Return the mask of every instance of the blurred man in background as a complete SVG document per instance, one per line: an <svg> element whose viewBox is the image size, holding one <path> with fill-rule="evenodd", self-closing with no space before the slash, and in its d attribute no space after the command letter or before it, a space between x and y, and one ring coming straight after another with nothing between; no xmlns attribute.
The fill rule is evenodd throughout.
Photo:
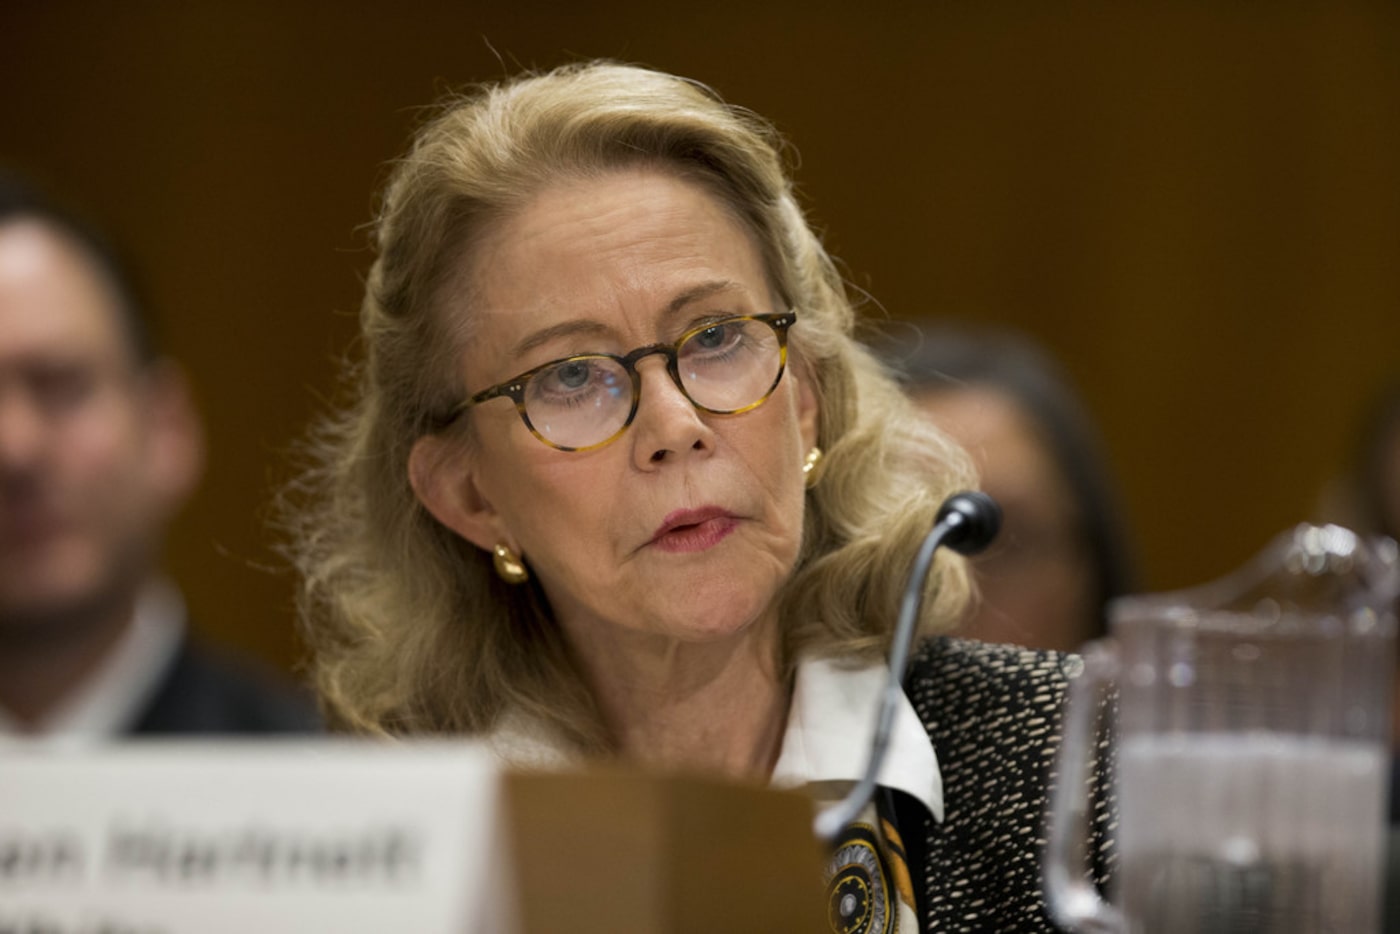
<svg viewBox="0 0 1400 934"><path fill-rule="evenodd" d="M71 742L148 733L235 733L312 730L317 724L313 706L301 693L192 640L180 594L157 571L163 530L201 478L204 452L201 426L181 370L157 352L141 302L116 256L88 227L17 181L0 175L0 734Z"/></svg>

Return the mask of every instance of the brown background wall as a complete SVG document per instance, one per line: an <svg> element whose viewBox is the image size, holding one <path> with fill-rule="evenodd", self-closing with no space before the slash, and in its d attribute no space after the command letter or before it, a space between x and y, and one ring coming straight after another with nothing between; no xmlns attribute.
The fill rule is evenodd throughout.
<svg viewBox="0 0 1400 934"><path fill-rule="evenodd" d="M95 215L140 258L174 352L191 368L210 427L212 464L204 486L172 534L170 561L204 629L284 664L295 656L288 575L277 570L264 522L269 490L286 472L286 451L334 385L332 362L351 340L373 192L425 105L449 87L592 55L629 59L697 77L774 120L802 154L798 176L808 207L853 280L895 316L947 315L1018 325L1065 360L1105 432L1153 589L1195 583L1237 565L1279 529L1315 515L1319 491L1340 468L1362 404L1400 365L1400 14L1378 7L1263 4L1139 6L1092 11L1060 5L825 3L662 5L625 0L581 5L517 3L89 3L0 0L0 162L33 174Z"/></svg>

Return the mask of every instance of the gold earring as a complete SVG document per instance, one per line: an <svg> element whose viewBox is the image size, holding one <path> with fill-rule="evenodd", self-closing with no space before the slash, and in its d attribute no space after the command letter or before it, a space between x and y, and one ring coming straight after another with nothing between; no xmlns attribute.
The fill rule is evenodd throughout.
<svg viewBox="0 0 1400 934"><path fill-rule="evenodd" d="M804 460L802 471L806 488L813 488L818 480L819 466L823 456L822 450L814 445L808 452Z"/></svg>
<svg viewBox="0 0 1400 934"><path fill-rule="evenodd" d="M499 577L508 584L517 585L523 583L529 579L529 573L520 556L503 543L498 543L493 550L493 562L495 570Z"/></svg>

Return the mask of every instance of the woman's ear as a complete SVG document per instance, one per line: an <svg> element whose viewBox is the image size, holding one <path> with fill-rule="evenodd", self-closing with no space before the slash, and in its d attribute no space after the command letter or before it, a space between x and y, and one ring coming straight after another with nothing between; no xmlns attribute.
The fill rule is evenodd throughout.
<svg viewBox="0 0 1400 934"><path fill-rule="evenodd" d="M413 444L408 461L409 481L417 499L439 522L473 544L490 552L496 544L507 540L500 516L479 489L468 453L460 443L434 435L424 435Z"/></svg>

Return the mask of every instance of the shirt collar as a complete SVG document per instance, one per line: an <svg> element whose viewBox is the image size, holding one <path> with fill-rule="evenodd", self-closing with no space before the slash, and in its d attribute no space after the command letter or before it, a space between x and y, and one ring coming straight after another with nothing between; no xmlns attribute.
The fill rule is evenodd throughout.
<svg viewBox="0 0 1400 934"><path fill-rule="evenodd" d="M53 746L79 745L117 737L131 728L160 684L161 677L176 655L184 629L184 604L178 591L169 582L159 581L148 586L138 598L133 619L95 672L74 690L31 731L25 731L4 711L0 709L0 736Z"/></svg>
<svg viewBox="0 0 1400 934"><path fill-rule="evenodd" d="M799 664L787 728L779 758L771 779L775 787L795 787L816 783L856 783L864 776L875 730L875 719L888 674L883 663L851 668L829 659L808 659ZM943 797L940 771L931 741L908 699L901 693L897 703L887 754L877 778L879 785L904 792L921 802L938 821L943 820Z"/></svg>
<svg viewBox="0 0 1400 934"><path fill-rule="evenodd" d="M507 767L527 769L561 770L580 763L579 756L548 723L511 709L501 715L493 729L481 738L491 753Z"/></svg>
<svg viewBox="0 0 1400 934"><path fill-rule="evenodd" d="M770 781L774 787L791 788L812 784L835 785L855 784L864 774L875 728L875 719L888 671L882 663L849 668L831 660L813 658L800 662L782 748ZM933 746L910 702L901 694L897 705L887 755L878 777L878 784L907 793L923 804L939 822L944 816L941 776ZM552 732L520 715L508 714L485 739L495 754L509 765L537 768L564 768L576 759Z"/></svg>

